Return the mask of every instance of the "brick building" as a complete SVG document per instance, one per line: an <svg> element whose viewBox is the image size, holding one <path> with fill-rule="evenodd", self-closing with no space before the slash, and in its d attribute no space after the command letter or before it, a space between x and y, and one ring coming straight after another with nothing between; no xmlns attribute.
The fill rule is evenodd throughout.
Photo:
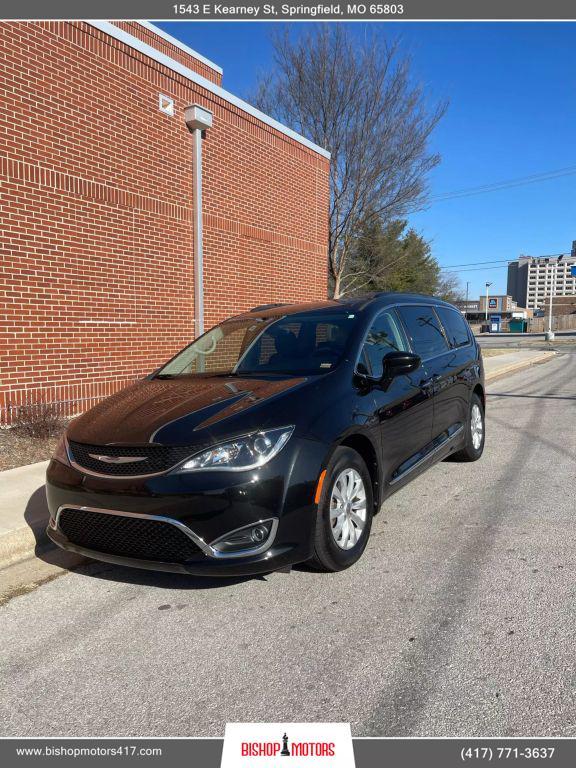
<svg viewBox="0 0 576 768"><path fill-rule="evenodd" d="M552 302L552 310L555 317L567 315L576 315L576 294L572 295L564 296L554 296ZM549 301L549 297L547 297L544 302L543 310L546 317L547 317L550 310Z"/></svg>
<svg viewBox="0 0 576 768"><path fill-rule="evenodd" d="M326 297L329 154L222 89L222 70L162 31L144 22L1 22L0 27L0 239L0 420L6 421L12 408L28 401L68 401L68 413L79 411L156 367L194 337L193 200L192 141L183 119L184 108L194 102L213 112L213 125L203 139L203 201L205 322L208 327L227 316L262 302L311 300Z"/></svg>

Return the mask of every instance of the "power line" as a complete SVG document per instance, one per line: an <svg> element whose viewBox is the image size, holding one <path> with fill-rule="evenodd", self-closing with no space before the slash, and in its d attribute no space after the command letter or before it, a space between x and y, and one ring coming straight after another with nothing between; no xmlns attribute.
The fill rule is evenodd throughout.
<svg viewBox="0 0 576 768"><path fill-rule="evenodd" d="M464 268L482 265L497 265L501 264L506 266L511 263L516 261L519 259L502 259L497 260L462 263L464 264L449 265L440 268L446 271L455 270L460 267ZM525 257L527 258L533 259L554 258L560 256L571 256L567 253L554 253L556 254L536 255L531 255ZM488 267L491 268L499 268L497 267Z"/></svg>
<svg viewBox="0 0 576 768"><path fill-rule="evenodd" d="M483 267L475 267L467 269L451 269L450 267L442 268L441 267L441 271L446 272L451 272L458 273L476 271L486 271L487 269L491 270L496 269L503 269L507 268L507 265L499 265L501 266L487 267L489 268Z"/></svg>
<svg viewBox="0 0 576 768"><path fill-rule="evenodd" d="M493 192L559 178L576 174L576 166L570 166L557 170L544 172L502 181L454 191L431 196L430 203Z"/></svg>

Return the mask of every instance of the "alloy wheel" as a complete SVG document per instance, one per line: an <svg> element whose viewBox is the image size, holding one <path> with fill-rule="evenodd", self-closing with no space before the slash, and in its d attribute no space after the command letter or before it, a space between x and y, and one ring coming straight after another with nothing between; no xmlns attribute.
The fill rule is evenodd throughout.
<svg viewBox="0 0 576 768"><path fill-rule="evenodd" d="M366 523L367 509L366 492L362 478L358 471L351 467L342 471L338 476L333 486L330 501L330 527L334 541L340 549L348 550L355 546L362 537Z"/></svg>
<svg viewBox="0 0 576 768"><path fill-rule="evenodd" d="M475 450L479 450L482 444L484 427L482 414L480 406L476 403L474 403L471 412L471 433L472 443Z"/></svg>

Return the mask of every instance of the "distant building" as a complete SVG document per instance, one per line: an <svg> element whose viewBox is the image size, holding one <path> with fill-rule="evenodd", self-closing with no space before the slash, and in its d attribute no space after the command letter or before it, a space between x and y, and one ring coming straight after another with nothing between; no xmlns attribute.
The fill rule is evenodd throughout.
<svg viewBox="0 0 576 768"><path fill-rule="evenodd" d="M480 305L478 300L472 300L458 300L454 302L463 314L475 314L479 313L479 307Z"/></svg>
<svg viewBox="0 0 576 768"><path fill-rule="evenodd" d="M519 317L527 318L532 316L532 311L520 306L508 295L489 295L488 300L488 315L495 314L499 314L504 319L509 319L515 317ZM486 296L484 295L477 300L459 301L455 302L462 313L465 314L470 322L482 322L486 315Z"/></svg>
<svg viewBox="0 0 576 768"><path fill-rule="evenodd" d="M480 297L479 304L479 309L481 313L485 313L487 307L488 309L488 313L499 314L508 314L517 308L518 304L513 299L511 295L488 295L488 308L486 305L486 296L484 295Z"/></svg>
<svg viewBox="0 0 576 768"><path fill-rule="evenodd" d="M576 265L576 240L573 244L571 254L565 254L560 261L558 257L536 257L522 256L517 260L509 263L508 272L507 293L520 305L531 309L544 307L547 298L551 293L553 297L570 296L576 296L576 278L571 273L571 267Z"/></svg>

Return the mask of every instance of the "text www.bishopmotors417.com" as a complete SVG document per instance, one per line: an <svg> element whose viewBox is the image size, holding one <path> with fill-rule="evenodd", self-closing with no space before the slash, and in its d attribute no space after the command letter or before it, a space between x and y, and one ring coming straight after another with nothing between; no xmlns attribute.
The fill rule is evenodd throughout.
<svg viewBox="0 0 576 768"><path fill-rule="evenodd" d="M69 758L102 757L162 757L162 747L148 747L140 745L128 744L129 745L105 746L76 746L48 745L29 747L15 747L15 752L18 757L65 757Z"/></svg>

